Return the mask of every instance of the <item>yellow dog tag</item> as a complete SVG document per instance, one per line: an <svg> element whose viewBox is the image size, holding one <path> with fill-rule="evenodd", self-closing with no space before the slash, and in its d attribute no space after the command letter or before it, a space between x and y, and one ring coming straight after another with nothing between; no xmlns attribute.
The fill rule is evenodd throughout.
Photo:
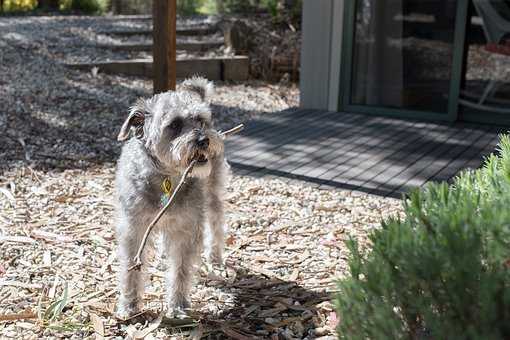
<svg viewBox="0 0 510 340"><path fill-rule="evenodd" d="M172 186L172 184L169 178L165 178L162 183L161 186L161 188L164 194L169 195L171 194Z"/></svg>
<svg viewBox="0 0 510 340"><path fill-rule="evenodd" d="M169 178L166 178L162 181L161 186L162 192L163 192L160 199L161 206L165 206L168 201L171 194L172 186L172 184Z"/></svg>

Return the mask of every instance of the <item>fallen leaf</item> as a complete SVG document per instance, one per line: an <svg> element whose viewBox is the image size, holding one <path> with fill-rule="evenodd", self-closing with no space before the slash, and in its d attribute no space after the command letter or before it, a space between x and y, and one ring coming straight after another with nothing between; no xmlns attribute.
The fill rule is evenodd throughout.
<svg viewBox="0 0 510 340"><path fill-rule="evenodd" d="M283 311L287 309L287 307L282 305L275 308L270 309L262 311L263 312L258 313L258 317L266 318L270 318L281 313Z"/></svg>
<svg viewBox="0 0 510 340"><path fill-rule="evenodd" d="M295 269L294 270L289 277L289 281L296 281L298 279L299 275L299 273L300 273L298 269L297 268Z"/></svg>
<svg viewBox="0 0 510 340"><path fill-rule="evenodd" d="M0 193L2 193L9 201L13 206L16 202L14 195L11 192L11 191L6 188L2 187L0 187Z"/></svg>
<svg viewBox="0 0 510 340"><path fill-rule="evenodd" d="M43 265L46 267L50 267L52 263L51 256L51 252L50 250L46 250L43 254Z"/></svg>
<svg viewBox="0 0 510 340"><path fill-rule="evenodd" d="M0 236L0 243L8 242L19 243L28 243L28 244L37 242L33 239L29 237L21 236Z"/></svg>
<svg viewBox="0 0 510 340"><path fill-rule="evenodd" d="M0 281L0 286L10 286L28 289L31 290L37 290L42 289L43 286L40 284L35 284L26 283L15 281Z"/></svg>
<svg viewBox="0 0 510 340"><path fill-rule="evenodd" d="M254 337L245 335L225 325L222 325L221 328L222 332L231 338L235 339L236 340L250 340L254 339Z"/></svg>
<svg viewBox="0 0 510 340"><path fill-rule="evenodd" d="M229 246L233 245L234 243L235 245L235 237L233 235L229 235L225 240L225 244Z"/></svg>
<svg viewBox="0 0 510 340"><path fill-rule="evenodd" d="M54 233L35 229L31 231L31 236L35 238L40 239L51 242L71 242L75 241L73 238L65 235L61 235Z"/></svg>
<svg viewBox="0 0 510 340"><path fill-rule="evenodd" d="M134 325L127 326L129 327L125 330L130 338L134 340L141 339L143 339L159 327L163 318L163 317L162 313L159 317L149 324L146 328L139 330L138 331Z"/></svg>
<svg viewBox="0 0 510 340"><path fill-rule="evenodd" d="M25 312L6 314L0 315L0 321L11 321L27 319L33 319L37 318L37 314L31 311L23 311Z"/></svg>
<svg viewBox="0 0 510 340"><path fill-rule="evenodd" d="M90 319L92 323L92 325L96 334L96 338L98 338L103 339L105 335L104 329L104 325L102 320L98 315L91 313L90 315Z"/></svg>
<svg viewBox="0 0 510 340"><path fill-rule="evenodd" d="M337 317L336 312L330 312L329 315L327 325L332 329L336 329L337 326L339 321Z"/></svg>
<svg viewBox="0 0 510 340"><path fill-rule="evenodd" d="M58 275L56 275L52 286L51 287L48 292L48 296L50 299L54 299L56 291L57 285L58 287L59 279Z"/></svg>

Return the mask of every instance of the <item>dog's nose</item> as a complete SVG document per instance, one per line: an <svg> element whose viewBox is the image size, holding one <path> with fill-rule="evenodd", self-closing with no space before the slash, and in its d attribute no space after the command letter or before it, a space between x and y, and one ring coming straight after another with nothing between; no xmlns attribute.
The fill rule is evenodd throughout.
<svg viewBox="0 0 510 340"><path fill-rule="evenodd" d="M209 145L209 139L208 137L204 135L200 135L197 140L197 146L201 148L207 148Z"/></svg>

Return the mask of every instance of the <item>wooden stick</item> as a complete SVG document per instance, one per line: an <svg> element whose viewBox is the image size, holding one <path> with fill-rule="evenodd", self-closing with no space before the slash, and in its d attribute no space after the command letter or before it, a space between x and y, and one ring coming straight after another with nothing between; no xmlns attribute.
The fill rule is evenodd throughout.
<svg viewBox="0 0 510 340"><path fill-rule="evenodd" d="M243 130L244 128L244 124L239 124L239 125L233 128L223 132L220 132L220 135L223 137L227 137L231 135L235 134Z"/></svg>
<svg viewBox="0 0 510 340"><path fill-rule="evenodd" d="M183 185L188 175L191 171L197 160L192 160L191 162L184 172L179 182L168 201L158 213L156 216L148 226L143 236L142 241L134 258L134 263L127 271L138 270L142 267L141 255L146 244L149 235L151 231L167 209L172 203L180 189ZM219 132L220 136L225 137L229 136L236 133L240 131L245 127L241 124L237 126L224 132Z"/></svg>

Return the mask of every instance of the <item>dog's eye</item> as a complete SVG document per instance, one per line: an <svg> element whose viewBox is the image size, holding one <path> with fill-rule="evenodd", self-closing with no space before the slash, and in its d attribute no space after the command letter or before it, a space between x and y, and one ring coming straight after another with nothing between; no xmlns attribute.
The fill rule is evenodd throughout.
<svg viewBox="0 0 510 340"><path fill-rule="evenodd" d="M170 125L169 124L170 129L172 129L174 133L179 133L182 128L183 123L181 119L174 119Z"/></svg>

